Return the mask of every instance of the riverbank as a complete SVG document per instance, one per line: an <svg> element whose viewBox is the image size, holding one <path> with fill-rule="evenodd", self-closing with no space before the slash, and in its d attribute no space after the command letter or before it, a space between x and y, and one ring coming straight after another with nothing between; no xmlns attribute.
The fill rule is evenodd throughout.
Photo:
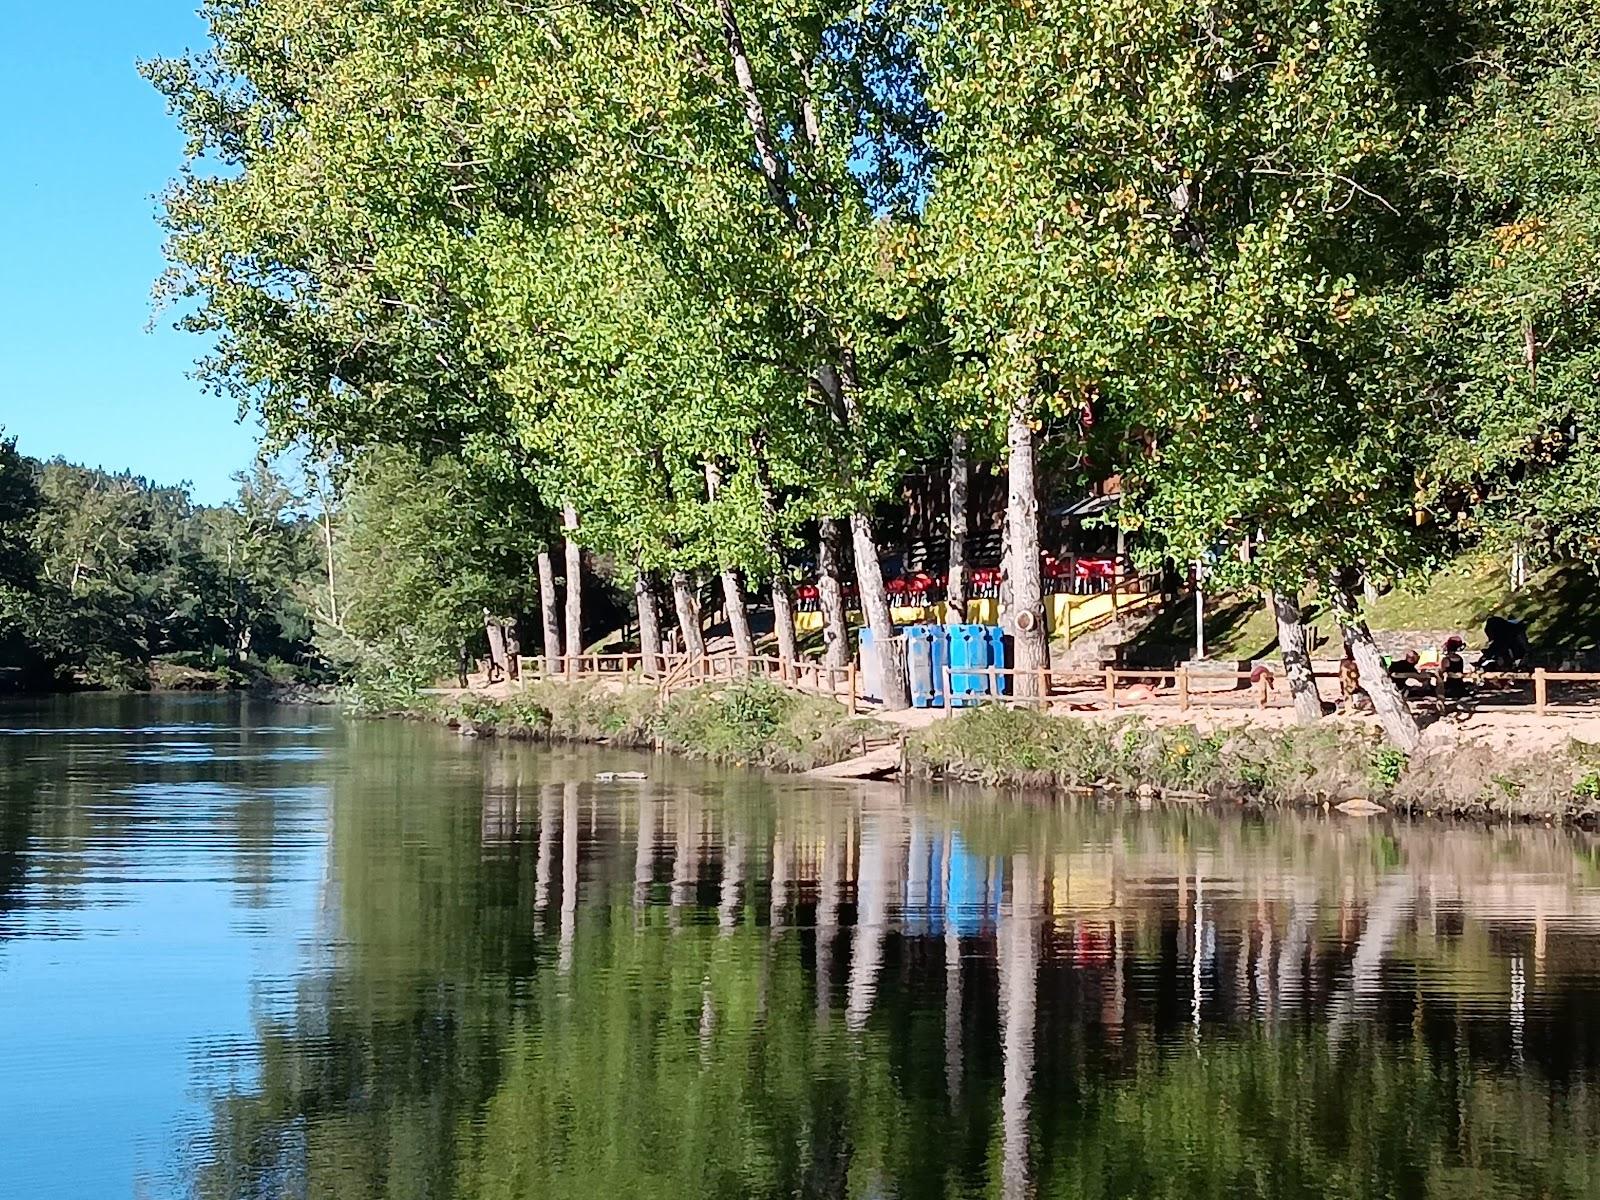
<svg viewBox="0 0 1600 1200"><path fill-rule="evenodd" d="M675 692L663 700L655 689L593 681L565 682L543 681L489 695L473 692L385 699L357 698L357 711L368 714L439 721L469 736L491 736L543 742L572 742L664 751L703 761L797 772L837 763L899 738L895 727L872 717L850 715L842 704L757 680L729 685L704 685Z"/></svg>
<svg viewBox="0 0 1600 1200"><path fill-rule="evenodd" d="M897 720L850 714L842 704L759 681L700 685L662 698L651 688L596 681L545 681L491 695L469 692L367 702L364 712L440 721L466 734L654 749L719 763L801 772L844 762L879 747L899 744L901 773L916 778L965 782L1001 788L1115 792L1151 798L1301 807L1363 803L1405 813L1572 823L1600 821L1600 745L1571 737L1559 740L1547 729L1526 748L1470 738L1442 723L1431 729L1423 750L1410 758L1384 744L1375 727L1358 720L1330 719L1308 728L1276 720L1277 715L1233 712L1183 722L1170 713L1056 715L986 706L950 715L920 709Z"/></svg>
<svg viewBox="0 0 1600 1200"><path fill-rule="evenodd" d="M905 769L916 776L1014 788L1115 789L1138 794L1282 806L1336 805L1355 801L1402 813L1563 822L1600 821L1600 747L1575 739L1518 753L1497 746L1435 734L1410 758L1384 743L1377 731L1363 723L1328 720L1313 726L1256 722L1242 715L1203 724L1151 719L1143 714L1119 718L1054 716L1021 709L979 708L915 731L905 742Z"/></svg>

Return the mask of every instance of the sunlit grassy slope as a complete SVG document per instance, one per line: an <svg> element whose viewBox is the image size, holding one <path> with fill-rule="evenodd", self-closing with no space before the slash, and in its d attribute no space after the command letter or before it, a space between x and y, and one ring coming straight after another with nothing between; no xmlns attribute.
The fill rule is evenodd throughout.
<svg viewBox="0 0 1600 1200"><path fill-rule="evenodd" d="M1463 634L1474 647L1482 644L1484 620L1494 613L1528 621L1531 642L1540 649L1584 649L1600 645L1600 580L1582 567L1569 564L1548 568L1532 575L1526 587L1513 593L1503 561L1476 556L1465 558L1434 575L1420 590L1394 590L1368 606L1368 620L1374 631L1451 631ZM1242 659L1276 653L1276 631L1270 614L1256 596L1230 595L1209 599L1206 609L1206 647L1209 657ZM1188 656L1194 644L1193 605L1181 602L1151 625L1134 645L1137 661ZM1324 647L1339 645L1331 616L1312 600L1307 606L1317 611L1312 625Z"/></svg>

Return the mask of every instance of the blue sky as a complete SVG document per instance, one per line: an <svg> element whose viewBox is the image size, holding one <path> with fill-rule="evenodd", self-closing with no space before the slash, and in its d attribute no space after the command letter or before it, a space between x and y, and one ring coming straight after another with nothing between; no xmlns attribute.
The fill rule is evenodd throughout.
<svg viewBox="0 0 1600 1200"><path fill-rule="evenodd" d="M238 423L233 401L209 395L187 375L206 347L201 338L172 329L170 312L151 325L151 285L163 267L155 198L181 163L181 140L158 95L135 71L136 60L203 45L205 28L193 13L200 0L83 0L76 4L6 3L0 47L0 271L0 423L26 453L132 470L165 482L192 481L196 499L212 503L232 496L231 474L250 464L258 430Z"/></svg>

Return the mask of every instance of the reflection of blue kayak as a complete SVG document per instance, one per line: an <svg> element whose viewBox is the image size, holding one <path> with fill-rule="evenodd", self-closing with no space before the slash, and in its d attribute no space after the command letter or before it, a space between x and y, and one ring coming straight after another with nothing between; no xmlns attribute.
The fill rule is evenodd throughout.
<svg viewBox="0 0 1600 1200"><path fill-rule="evenodd" d="M987 861L968 852L959 834L951 833L950 838L950 868L946 916L961 935L977 934L988 922L993 910L991 900L991 882L994 902L998 901L1001 875L998 863L992 882Z"/></svg>
<svg viewBox="0 0 1600 1200"><path fill-rule="evenodd" d="M937 835L927 836L917 823L913 822L909 843L907 868L902 917L905 931L912 936L942 934L942 912L944 905L942 873L943 861L943 839Z"/></svg>

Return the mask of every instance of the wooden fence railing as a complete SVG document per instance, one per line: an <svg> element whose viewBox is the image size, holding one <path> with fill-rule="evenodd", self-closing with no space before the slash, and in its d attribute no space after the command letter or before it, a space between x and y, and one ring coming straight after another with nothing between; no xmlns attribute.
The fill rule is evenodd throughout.
<svg viewBox="0 0 1600 1200"><path fill-rule="evenodd" d="M855 709L858 699L856 666L832 666L813 659L784 660L776 656L707 655L661 654L650 656L637 652L613 654L592 654L563 656L552 669L543 656L521 659L522 678L566 679L593 678L634 679L654 685L664 693L707 682L763 678L802 690L839 699Z"/></svg>
<svg viewBox="0 0 1600 1200"><path fill-rule="evenodd" d="M1500 671L1479 673L1475 678L1482 681L1515 683L1532 687L1535 713L1543 714L1551 708L1567 708L1576 706L1552 704L1549 698L1549 688L1551 684L1574 683L1600 684L1600 672L1568 672L1550 671L1544 668L1537 668L1530 672L1518 672Z"/></svg>
<svg viewBox="0 0 1600 1200"><path fill-rule="evenodd" d="M832 666L815 659L786 660L773 656L659 654L626 653L565 656L552 672L542 656L521 660L523 678L594 678L635 679L655 686L664 694L708 682L761 678L845 703L853 713L860 707L859 682L856 665ZM959 706L952 684L957 677L980 677L985 685L982 693L968 697L974 702L1043 709L1061 695L1099 693L1107 710L1117 710L1119 682L1153 683L1156 688L1169 688L1180 712L1197 707L1237 707L1236 702L1208 703L1209 692L1195 689L1196 682L1252 682L1252 671L1193 671L1184 663L1172 668L1107 668L1102 671L1066 671L993 667L942 667L942 708L947 712ZM1528 672L1486 672L1474 677L1485 682L1512 683L1531 687L1535 713L1570 707L1551 703L1549 691L1551 684L1581 683L1600 684L1600 672L1556 672L1541 668ZM1314 671L1316 679L1337 679L1337 672ZM1218 694L1237 698L1241 690L1236 686ZM1025 679L1032 683L1021 696L1017 685ZM1170 697L1157 695L1150 698L1159 704Z"/></svg>

